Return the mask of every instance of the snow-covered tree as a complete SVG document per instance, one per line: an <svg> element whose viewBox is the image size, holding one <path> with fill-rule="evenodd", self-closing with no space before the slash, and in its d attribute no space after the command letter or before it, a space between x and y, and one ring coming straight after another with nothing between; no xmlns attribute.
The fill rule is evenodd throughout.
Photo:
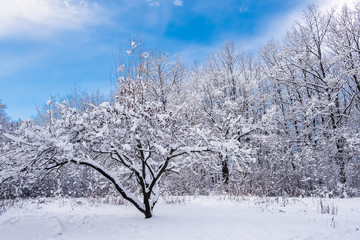
<svg viewBox="0 0 360 240"><path fill-rule="evenodd" d="M98 90L90 93L77 87L75 87L73 91L65 96L53 96L48 102L36 107L37 109L37 114L34 118L35 121L40 124L45 124L52 118L57 118L61 115L57 110L55 104L49 104L54 102L63 102L63 101L67 102L68 106L76 108L79 111L86 111L89 106L89 103L94 105L98 105L105 101L109 100L109 97L107 97Z"/></svg>
<svg viewBox="0 0 360 240"><path fill-rule="evenodd" d="M93 169L113 184L120 195L131 203L149 219L152 215L152 211L159 197L159 181L165 172L174 171L185 161L189 154L211 150L198 132L196 126L191 126L182 119L181 108L169 110L165 109L163 102L147 98L147 81L139 75L130 75L125 79L121 79L121 84L114 103L104 102L98 106L89 103L86 112L69 106L66 102L60 103L48 101L48 105L55 104L58 114L56 118L50 117L48 121L39 125L32 121L23 121L19 129L11 133L4 134L12 141L7 144L5 153L0 159L8 164L4 167L2 177L22 172L44 175L70 164L78 164ZM132 51L136 48L133 42L131 43Z"/></svg>
<svg viewBox="0 0 360 240"><path fill-rule="evenodd" d="M0 98L0 129L4 129L8 127L9 123L9 119L6 113L5 108L6 110L6 105L1 103L3 102L1 100Z"/></svg>
<svg viewBox="0 0 360 240"><path fill-rule="evenodd" d="M330 192L337 189L338 183L342 186L340 192L344 190L347 181L346 172L346 164L349 158L348 141L349 136L353 136L357 124L349 125L349 120L356 116L356 82L357 74L351 57L356 53L343 38L352 39L356 42L356 38L350 37L356 30L347 31L350 27L339 26L339 17L336 12L322 13L315 7L311 5L304 13L303 21L296 23L286 36L280 45L271 43L266 46L261 57L266 77L264 81L269 91L268 106L276 116L268 127L277 150L276 159L283 159L276 164L284 182L288 190L298 189L307 193L312 192ZM270 149L275 149L269 145Z"/></svg>
<svg viewBox="0 0 360 240"><path fill-rule="evenodd" d="M7 171L20 172L24 171L45 174L62 167L70 163L83 165L94 169L113 184L122 197L130 202L149 219L152 215L152 211L159 197L158 184L162 175L167 171L175 170L178 164L184 161L184 157L192 152L207 151L208 147L203 147L193 128L189 127L185 122L181 122L177 114L164 111L161 105L152 102L140 103L139 99L123 90L117 102L113 104L105 102L97 106L92 105L87 112L81 112L64 104L55 103L61 112L61 118L52 120L48 125L40 126L31 121L24 121L21 125L20 129L6 136L13 141L6 146L10 150L3 155L2 159L6 158L9 164ZM133 189L138 187L134 193L128 190ZM137 196L142 196L142 200L138 200Z"/></svg>
<svg viewBox="0 0 360 240"><path fill-rule="evenodd" d="M239 47L230 42L225 42L221 48L210 57L208 65L196 70L193 77L193 87L190 88L192 92L189 97L190 101L195 102L195 110L200 116L196 118L196 122L200 122L208 129L208 133L214 141L218 142L221 150L212 155L213 160L207 162L208 168L220 168L222 182L226 185L229 183L231 172L234 177L237 172L241 172L247 170L247 164L252 161L253 149L249 143L248 138L254 131L257 127L251 120L251 114L252 100L254 100L256 88L256 80L254 77L256 73L256 69L252 57L243 53Z"/></svg>

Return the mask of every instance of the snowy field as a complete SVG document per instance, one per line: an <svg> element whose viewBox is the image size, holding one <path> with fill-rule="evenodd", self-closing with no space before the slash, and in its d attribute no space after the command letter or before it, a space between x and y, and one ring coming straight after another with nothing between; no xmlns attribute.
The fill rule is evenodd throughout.
<svg viewBox="0 0 360 240"><path fill-rule="evenodd" d="M194 240L265 239L360 239L360 199L330 199L308 198L304 199L294 198L252 198L230 199L226 197L199 197L197 198L177 198L167 199L168 204L163 200L157 205L152 219L146 219L132 206L97 203L82 199L73 200L65 199L50 200L46 199L17 202L6 210L2 209L2 213L0 217L0 240L15 240L70 239L79 240L83 239L150 240L165 240L190 239Z"/></svg>

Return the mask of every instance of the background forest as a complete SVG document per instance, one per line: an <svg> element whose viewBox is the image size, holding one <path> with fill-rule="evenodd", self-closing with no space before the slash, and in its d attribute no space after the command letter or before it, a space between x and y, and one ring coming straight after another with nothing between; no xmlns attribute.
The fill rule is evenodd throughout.
<svg viewBox="0 0 360 240"><path fill-rule="evenodd" d="M256 54L246 52L232 42L226 42L202 64L185 65L180 57L158 50L147 49L141 39L132 39L116 60L114 70L115 88L108 96L97 93L89 93L77 90L65 97L54 97L38 109L38 114L32 120L13 122L7 118L4 104L0 104L0 199L36 197L40 196L99 197L120 194L131 202L146 215L155 204L159 195L205 195L226 193L235 195L360 197L360 3L354 9L344 8L324 13L312 6L304 11L304 17L293 25L281 42L269 42ZM143 203L138 203L133 195L143 195Z"/></svg>

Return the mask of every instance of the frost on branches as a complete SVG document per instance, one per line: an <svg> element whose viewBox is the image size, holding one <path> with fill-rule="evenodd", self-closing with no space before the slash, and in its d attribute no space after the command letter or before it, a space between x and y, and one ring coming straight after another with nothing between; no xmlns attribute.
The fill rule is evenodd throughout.
<svg viewBox="0 0 360 240"><path fill-rule="evenodd" d="M148 218L152 218L152 211L159 197L159 182L163 174L170 171L177 171L188 160L191 153L198 153L211 150L204 139L197 134L197 127L182 119L181 108L175 105L171 107L164 107L170 103L164 99L178 99L168 94L181 92L169 90L171 86L179 86L182 69L177 61L174 66L168 60L168 55L158 55L144 56L139 43L131 42L131 53L126 61L123 55L120 62L124 69L119 74L119 89L113 102L105 102L97 106L89 103L85 111L74 108L65 102L59 103L52 101L48 101L48 121L37 125L34 121L23 121L19 129L4 136L12 140L6 146L5 153L1 157L2 166L0 182L10 176L16 175L20 172L29 173L36 178L40 175L45 175L68 164L76 164L88 167L95 170L112 183L121 196L132 204ZM154 97L152 90L157 87L162 90L162 97ZM165 68L145 67L143 66L168 66ZM151 76L167 76L167 78L156 78ZM155 84L161 83L160 87Z"/></svg>
<svg viewBox="0 0 360 240"><path fill-rule="evenodd" d="M20 172L33 176L35 180L42 176L58 170L69 164L75 164L91 168L111 182L121 196L135 206L147 218L151 218L153 209L159 197L159 181L165 172L178 172L182 167L197 163L204 164L213 153L231 157L232 161L243 158L235 156L244 154L240 147L240 142L235 138L224 139L216 137L206 124L190 121L188 114L191 108L188 101L182 101L181 77L183 69L178 61L173 64L169 59L169 55L152 55L145 58L141 52L133 46L130 62L121 64L124 68L119 77L119 89L113 101L97 105L89 103L85 110L74 108L65 102L48 101L48 120L37 125L34 121L24 121L18 130L4 134L10 141L6 146L5 152L0 158L3 165L0 182L10 176L16 176ZM133 66L126 70L128 65Z"/></svg>
<svg viewBox="0 0 360 240"><path fill-rule="evenodd" d="M5 135L13 141L7 145L8 152L2 157L8 159L9 169L5 169L9 174L10 166L13 172L36 172L44 174L62 167L69 163L83 165L94 169L113 184L122 197L130 202L149 219L152 215L152 211L159 197L159 191L158 184L163 174L168 171L176 170L191 152L207 151L208 147L203 147L191 127L184 122L180 122L177 113L163 111L161 104L150 102L141 102L135 97L124 91L120 95L115 103L104 102L98 106L91 105L88 111L81 112L64 104L54 103L61 112L61 118L51 120L48 124L40 126L28 121L23 122L18 130L12 134ZM141 200L137 198L141 195Z"/></svg>
<svg viewBox="0 0 360 240"><path fill-rule="evenodd" d="M75 109L62 104L55 103L61 110L61 118L52 121L49 125L41 126L36 125L31 122L23 122L16 136L7 134L6 136L13 140L12 145L7 147L15 149L6 153L6 157L11 158L14 163L16 162L18 171L27 171L36 170L45 173L60 168L66 164L73 163L91 167L113 183L120 194L131 203L149 219L152 215L152 210L159 196L158 183L163 173L175 169L175 158L192 152L206 150L201 147L185 147L187 143L181 140L187 135L191 135L191 129L184 124L178 124L176 117L170 113L162 112L160 107L152 103L139 105L136 101L130 98L123 98L123 103L104 103L99 106L92 106L88 112L80 113ZM139 187L138 191L132 193L127 190L128 180ZM142 195L142 201L138 200L137 195Z"/></svg>

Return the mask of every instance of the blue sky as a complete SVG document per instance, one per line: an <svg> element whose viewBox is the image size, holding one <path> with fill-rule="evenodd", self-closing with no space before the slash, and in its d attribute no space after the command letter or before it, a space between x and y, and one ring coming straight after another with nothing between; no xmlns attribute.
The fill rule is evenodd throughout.
<svg viewBox="0 0 360 240"><path fill-rule="evenodd" d="M110 72L114 63L113 59L114 53L118 51L121 45L126 46L130 35L142 34L147 47L161 48L173 54L182 54L185 61L190 64L195 60L204 61L209 54L220 46L224 41L231 40L246 49L255 51L270 39L279 40L294 20L299 19L306 5L314 3L323 8L333 3L353 2L344 0L223 0L219 1L211 0L0 0L0 98L7 107L7 113L13 120L29 118L37 112L35 106L43 104L53 95L65 95L73 91L75 87L91 92L98 89L106 94L111 90Z"/></svg>

